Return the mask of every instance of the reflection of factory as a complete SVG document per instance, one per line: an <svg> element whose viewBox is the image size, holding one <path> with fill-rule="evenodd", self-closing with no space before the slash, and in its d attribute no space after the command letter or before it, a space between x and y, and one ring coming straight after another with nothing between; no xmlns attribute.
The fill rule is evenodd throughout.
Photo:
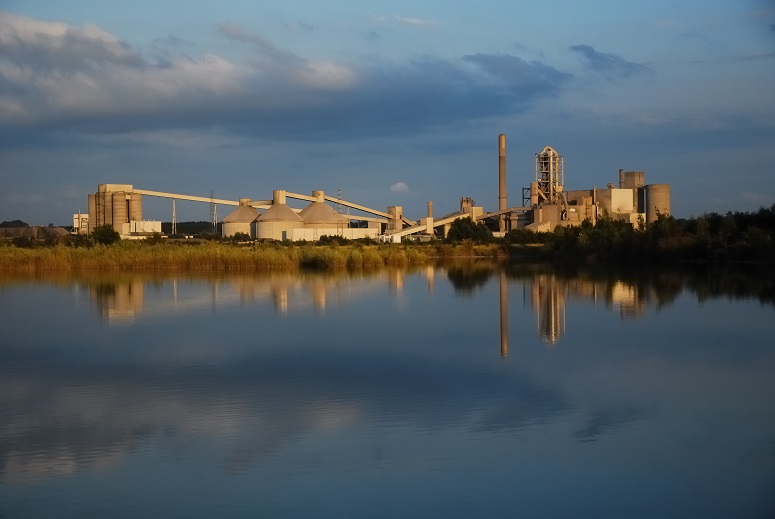
<svg viewBox="0 0 775 519"><path fill-rule="evenodd" d="M137 314L142 311L144 300L144 283L138 278L126 278L120 282L106 281L95 282L89 286L91 298L97 305L102 316L103 320L115 325L134 324Z"/></svg>
<svg viewBox="0 0 775 519"><path fill-rule="evenodd" d="M201 284L181 281L176 277L166 278L164 290L154 282L154 292L165 291L166 296L145 301L145 284L154 281L141 275L104 276L88 283L89 294L104 321L112 325L132 325L143 316L158 319L191 311L199 311L264 299L272 304L278 315L311 308L324 313L333 300L337 308L344 305L346 298L382 285L388 287L391 296L400 298L408 271L398 268L383 270L369 278L369 283L358 281L343 273L327 275L280 272L257 276L249 274L202 279L209 281L208 290L201 290ZM551 348L562 339L566 331L566 302L571 298L603 303L618 308L621 319L637 318L644 314L647 302L654 297L653 289L644 290L625 281L597 280L578 278L567 280L549 273L536 273L524 280L524 286L535 314L538 337ZM507 357L509 353L509 276L502 270L499 277L500 329L500 356ZM420 274L427 279L429 291L434 289L436 268L427 268L411 272Z"/></svg>
<svg viewBox="0 0 775 519"><path fill-rule="evenodd" d="M644 172L619 170L619 187L609 183L606 188L585 190L566 190L564 179L564 158L548 145L536 157L535 181L522 190L522 207L508 207L506 193L506 140L504 134L498 137L498 208L488 213L468 197L461 198L459 210L439 218L434 218L432 201L427 204L427 215L417 220L406 219L401 206L390 206L384 212L326 195L322 190L313 191L311 196L275 189L271 199L263 200L241 198L237 201L137 189L129 184L100 184L96 193L88 195L88 215L74 215L77 229L89 233L97 226L110 225L124 237L147 235L161 230L161 222L143 220L142 196L151 196L173 199L173 230L175 226L175 200L210 203L215 225L216 205L236 206L223 220L222 232L225 237L241 233L255 239L301 241L315 241L324 236L340 236L347 239L376 238L389 242L397 242L406 237L446 236L453 221L464 218L485 222L501 234L519 226L538 231L550 231L559 226L580 225L585 219L595 223L599 217L611 217L637 225L641 221L647 224L655 221L660 214L670 215L670 186L666 184L645 184ZM305 207L299 208L288 205L288 198L310 203Z"/></svg>
<svg viewBox="0 0 775 519"><path fill-rule="evenodd" d="M207 290L201 290L201 284L186 282L186 276L165 278L164 288L146 276L140 275L105 276L87 283L89 293L103 320L110 325L122 325L133 324L142 318L162 319L168 316L177 316L183 313L200 311L260 300L264 300L271 303L278 315L285 315L292 312L312 308L317 312L324 313L332 303L337 307L341 307L347 298L375 288L375 283L387 284L394 295L400 294L407 272L400 269L387 269L372 277L373 282L364 283L342 273L335 275L325 275L313 274L308 276L290 272L280 272L258 275L230 275L226 277L216 277L200 276L209 283ZM154 297L146 301L144 287L146 283L154 283ZM426 270L425 274L432 277L433 273Z"/></svg>
<svg viewBox="0 0 775 519"><path fill-rule="evenodd" d="M606 306L618 306L621 319L637 318L644 314L647 300L651 297L650 293L639 290L638 286L620 280L614 281L586 280L578 277L570 281L559 278L552 274L539 274L534 276L530 292L533 308L536 315L537 331L542 340L548 345L553 346L564 336L566 329L566 300L571 297L597 302L601 299Z"/></svg>
<svg viewBox="0 0 775 519"><path fill-rule="evenodd" d="M553 275L538 275L534 280L531 293L533 306L536 316L538 334L547 345L554 345L565 333L565 316L566 284Z"/></svg>

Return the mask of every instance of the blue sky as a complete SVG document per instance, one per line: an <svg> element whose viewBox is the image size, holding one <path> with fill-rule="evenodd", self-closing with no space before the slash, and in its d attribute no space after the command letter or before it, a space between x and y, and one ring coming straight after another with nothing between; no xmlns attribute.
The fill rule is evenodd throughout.
<svg viewBox="0 0 775 519"><path fill-rule="evenodd" d="M100 183L128 183L144 189L223 198L270 198L273 188L309 194L318 189L376 209L402 204L408 217L421 217L429 200L439 216L457 209L461 197L472 197L487 210L497 207L497 135L507 135L509 205L521 205L521 189L534 179L534 155L549 144L565 157L565 188L586 189L618 181L618 169L645 171L647 183L671 183L673 214L681 218L713 211L750 211L775 204L775 7L773 0L732 0L624 2L384 1L275 2L223 0L218 2L159 0L148 2L3 0L0 9L0 220L21 219L31 224L67 224ZM170 201L145 197L145 218L170 220ZM178 203L178 220L208 220L208 204Z"/></svg>

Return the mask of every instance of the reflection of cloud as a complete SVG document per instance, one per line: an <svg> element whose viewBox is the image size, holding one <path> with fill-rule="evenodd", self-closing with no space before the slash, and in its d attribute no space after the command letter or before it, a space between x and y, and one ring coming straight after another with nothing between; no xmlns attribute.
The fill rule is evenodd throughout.
<svg viewBox="0 0 775 519"><path fill-rule="evenodd" d="M620 408L610 408L594 412L588 419L586 424L575 432L574 436L578 441L585 442L593 442L597 440L598 436L602 434L615 432L622 427L634 422L643 417L644 412L636 407L622 407Z"/></svg>
<svg viewBox="0 0 775 519"><path fill-rule="evenodd" d="M238 355L232 364L203 372L199 364L190 370L179 367L190 364L179 355L173 360L176 370L152 370L125 364L91 370L61 364L54 353L45 366L20 352L19 363L38 367L22 370L17 363L3 366L16 374L0 373L0 408L7 410L4 441L0 449L0 480L23 484L80 470L100 470L114 466L140 446L163 433L165 445L183 445L193 437L207 437L231 471L240 472L274 452L284 443L320 431L336 430L383 417L428 429L451 425L479 430L519 427L568 409L561 395L521 374L507 375L500 371L472 370L466 363L441 365L433 360L374 351L366 357L328 350L322 352L308 351L254 358L249 354ZM140 346L133 344L133 353L147 356ZM229 356L221 345L219 355ZM490 395L486 400L471 395Z"/></svg>

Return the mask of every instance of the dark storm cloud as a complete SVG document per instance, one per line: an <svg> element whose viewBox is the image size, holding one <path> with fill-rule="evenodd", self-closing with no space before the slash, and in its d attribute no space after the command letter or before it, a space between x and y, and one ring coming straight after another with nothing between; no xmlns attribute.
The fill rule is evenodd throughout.
<svg viewBox="0 0 775 519"><path fill-rule="evenodd" d="M264 37L246 31L235 23L220 23L217 33L249 49L248 63L236 63L211 53L195 58L168 50L151 60L97 27L76 27L13 16L0 17L0 34L16 34L15 38L0 36L0 96L0 128L42 131L70 129L86 132L117 133L136 130L216 126L255 136L322 138L415 132L431 125L447 125L466 120L519 113L541 98L557 94L570 76L548 65L508 55L474 54L455 59L424 57L402 63L380 62L350 64L308 59L279 48ZM172 39L168 48L174 49L177 39Z"/></svg>
<svg viewBox="0 0 775 519"><path fill-rule="evenodd" d="M572 45L569 50L580 54L588 67L597 72L609 77L628 77L632 75L640 73L651 72L651 69L643 65L628 61L615 54L599 52L589 45Z"/></svg>

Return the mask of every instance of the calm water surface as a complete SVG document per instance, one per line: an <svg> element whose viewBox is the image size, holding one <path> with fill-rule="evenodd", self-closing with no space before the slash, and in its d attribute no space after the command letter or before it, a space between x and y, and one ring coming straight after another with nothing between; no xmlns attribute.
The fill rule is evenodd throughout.
<svg viewBox="0 0 775 519"><path fill-rule="evenodd" d="M549 517L775 517L775 285L769 277L714 272L622 274L561 273L538 268L473 265L356 274L76 275L69 277L0 276L0 517Z"/></svg>

